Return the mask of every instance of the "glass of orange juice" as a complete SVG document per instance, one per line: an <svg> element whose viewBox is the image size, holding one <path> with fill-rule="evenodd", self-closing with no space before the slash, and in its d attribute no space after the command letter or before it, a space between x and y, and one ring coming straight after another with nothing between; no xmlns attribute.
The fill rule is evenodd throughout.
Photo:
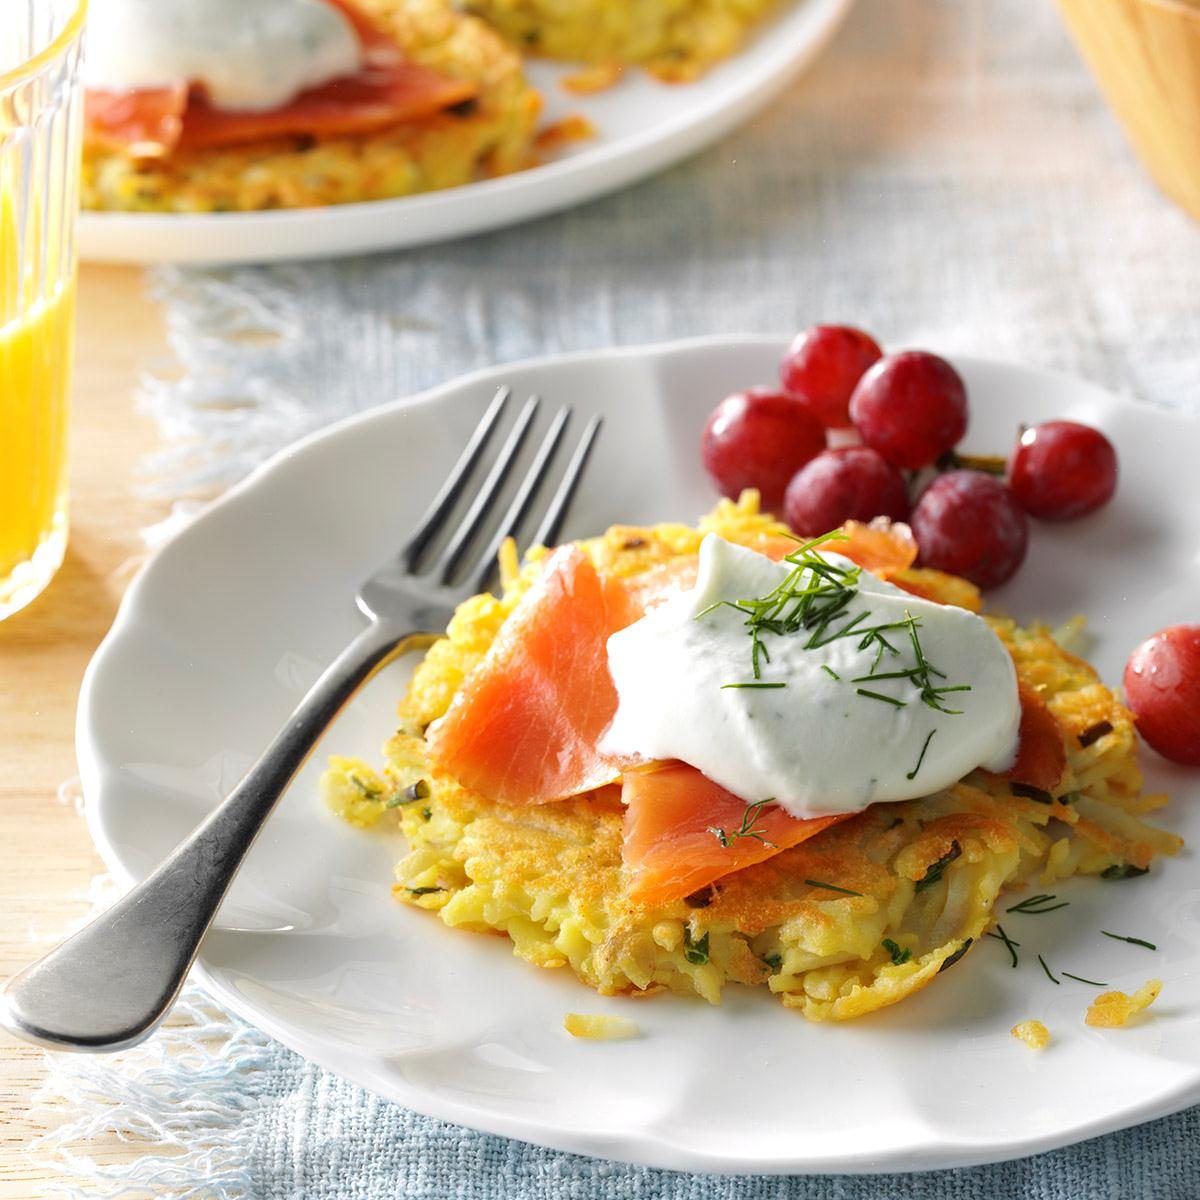
<svg viewBox="0 0 1200 1200"><path fill-rule="evenodd" d="M82 119L81 45L86 0L0 0L0 620L30 602L48 583L63 559L67 533L67 425L73 344L76 259L75 243Z"/></svg>

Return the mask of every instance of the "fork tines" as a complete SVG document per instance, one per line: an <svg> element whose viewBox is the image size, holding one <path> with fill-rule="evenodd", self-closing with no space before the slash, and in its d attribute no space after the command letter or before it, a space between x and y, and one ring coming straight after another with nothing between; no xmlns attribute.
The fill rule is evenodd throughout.
<svg viewBox="0 0 1200 1200"><path fill-rule="evenodd" d="M550 474L573 412L568 404L557 408L529 466L478 556L462 573L462 579L455 579L467 549L486 532L505 484L514 476L514 469L542 406L542 400L535 395L526 400L473 496L469 484L510 403L512 391L506 385L496 392L450 473L400 555L406 569L416 574L433 542L448 529L453 510L470 496L468 507L428 572L442 585L463 586L477 592L492 574L503 541L517 532ZM528 544L554 545L603 420L595 415L588 422L574 448Z"/></svg>

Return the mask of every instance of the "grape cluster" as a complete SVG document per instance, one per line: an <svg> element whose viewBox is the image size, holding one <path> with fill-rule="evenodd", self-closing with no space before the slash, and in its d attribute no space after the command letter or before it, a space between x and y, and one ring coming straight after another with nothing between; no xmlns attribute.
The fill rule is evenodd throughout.
<svg viewBox="0 0 1200 1200"><path fill-rule="evenodd" d="M869 521L877 517L910 521L923 565L963 576L982 588L996 587L1010 579L1026 555L1029 516L1049 521L1074 519L1095 511L1111 499L1117 483L1117 460L1112 444L1096 429L1071 421L1050 421L1022 432L1005 472L1003 460L996 460L1005 479L979 469L954 454L969 425L965 383L951 364L937 355L913 349L887 355L867 333L847 326L818 325L801 332L782 359L778 389L755 388L726 398L711 415L702 439L702 461L721 492L735 498L746 486L759 489L764 507L779 514L799 536L817 536L850 520ZM922 487L912 504L910 493L932 467L941 471ZM830 431L841 444L829 446Z"/></svg>

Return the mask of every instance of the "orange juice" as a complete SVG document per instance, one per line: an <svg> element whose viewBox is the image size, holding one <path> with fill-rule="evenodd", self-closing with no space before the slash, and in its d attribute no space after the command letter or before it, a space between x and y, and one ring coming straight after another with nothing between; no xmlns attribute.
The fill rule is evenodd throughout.
<svg viewBox="0 0 1200 1200"><path fill-rule="evenodd" d="M24 313L0 327L0 614L17 603L36 578L53 572L62 558L66 533L66 434L73 337L74 281L68 276L50 297L38 300Z"/></svg>
<svg viewBox="0 0 1200 1200"><path fill-rule="evenodd" d="M74 238L78 203L82 109L81 40L86 0L0 0L0 620L29 603L49 582L64 557L67 528L67 418L73 344L76 260Z"/></svg>

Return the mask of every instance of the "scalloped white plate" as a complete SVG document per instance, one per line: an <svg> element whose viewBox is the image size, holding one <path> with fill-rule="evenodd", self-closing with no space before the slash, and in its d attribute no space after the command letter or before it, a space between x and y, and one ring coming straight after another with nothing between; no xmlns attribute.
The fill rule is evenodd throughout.
<svg viewBox="0 0 1200 1200"><path fill-rule="evenodd" d="M1008 919L1026 958L1015 971L998 941L981 944L944 980L903 1004L851 1025L810 1025L759 990L729 987L723 1008L673 997L598 998L563 971L538 971L512 956L505 941L456 931L389 899L390 867L402 848L387 836L354 831L326 813L315 792L321 761L329 751L378 757L405 674L399 665L375 681L335 726L262 835L200 956L200 978L228 1006L309 1058L387 1097L434 1116L561 1149L680 1169L737 1172L866 1172L966 1165L1032 1153L1171 1112L1200 1099L1200 886L1190 852L1131 882L1082 881L1061 889L1072 906L1053 915ZM320 669L357 630L353 588L410 526L499 381L605 415L606 426L567 533L575 537L618 523L694 518L714 501L695 454L699 430L713 403L729 390L773 378L782 341L761 338L701 341L521 363L480 373L333 427L274 459L165 547L136 581L84 681L77 735L91 829L105 861L123 881L143 877L235 781ZM1056 621L1083 611L1095 635L1094 662L1114 682L1131 647L1155 628L1195 617L1200 584L1200 495L1195 487L1196 421L1126 401L1072 378L972 359L957 359L973 402L969 449L1005 450L1018 424L1064 415L1100 425L1121 451L1122 485L1111 508L1077 524L1036 527L1028 563L993 603L1021 617ZM1096 1031L1081 1022L1095 989L1066 980L1053 986L1032 957L1040 950L1053 967L1129 989L1155 974L1166 982L1152 1018L1126 1030ZM1200 842L1200 773L1171 768L1147 752L1148 782L1177 796L1160 820ZM561 1027L566 1011L626 1013L641 1025L640 1039L610 1044L573 1041ZM1012 1024L1040 1017L1055 1037L1051 1049L1034 1054L1008 1035ZM1101 927L1157 942L1157 954L1100 936Z"/></svg>
<svg viewBox="0 0 1200 1200"><path fill-rule="evenodd" d="M661 84L643 73L632 72L616 87L587 97L566 93L558 81L578 68L533 60L525 64L528 76L544 95L546 123L580 112L597 126L597 138L568 146L556 159L534 169L451 189L390 200L298 210L221 214L81 213L79 229L80 253L85 260L143 262L256 262L336 256L422 245L499 228L575 205L619 189L701 150L741 124L774 99L822 50L847 13L853 0L789 0L754 33L743 51L687 86Z"/></svg>

